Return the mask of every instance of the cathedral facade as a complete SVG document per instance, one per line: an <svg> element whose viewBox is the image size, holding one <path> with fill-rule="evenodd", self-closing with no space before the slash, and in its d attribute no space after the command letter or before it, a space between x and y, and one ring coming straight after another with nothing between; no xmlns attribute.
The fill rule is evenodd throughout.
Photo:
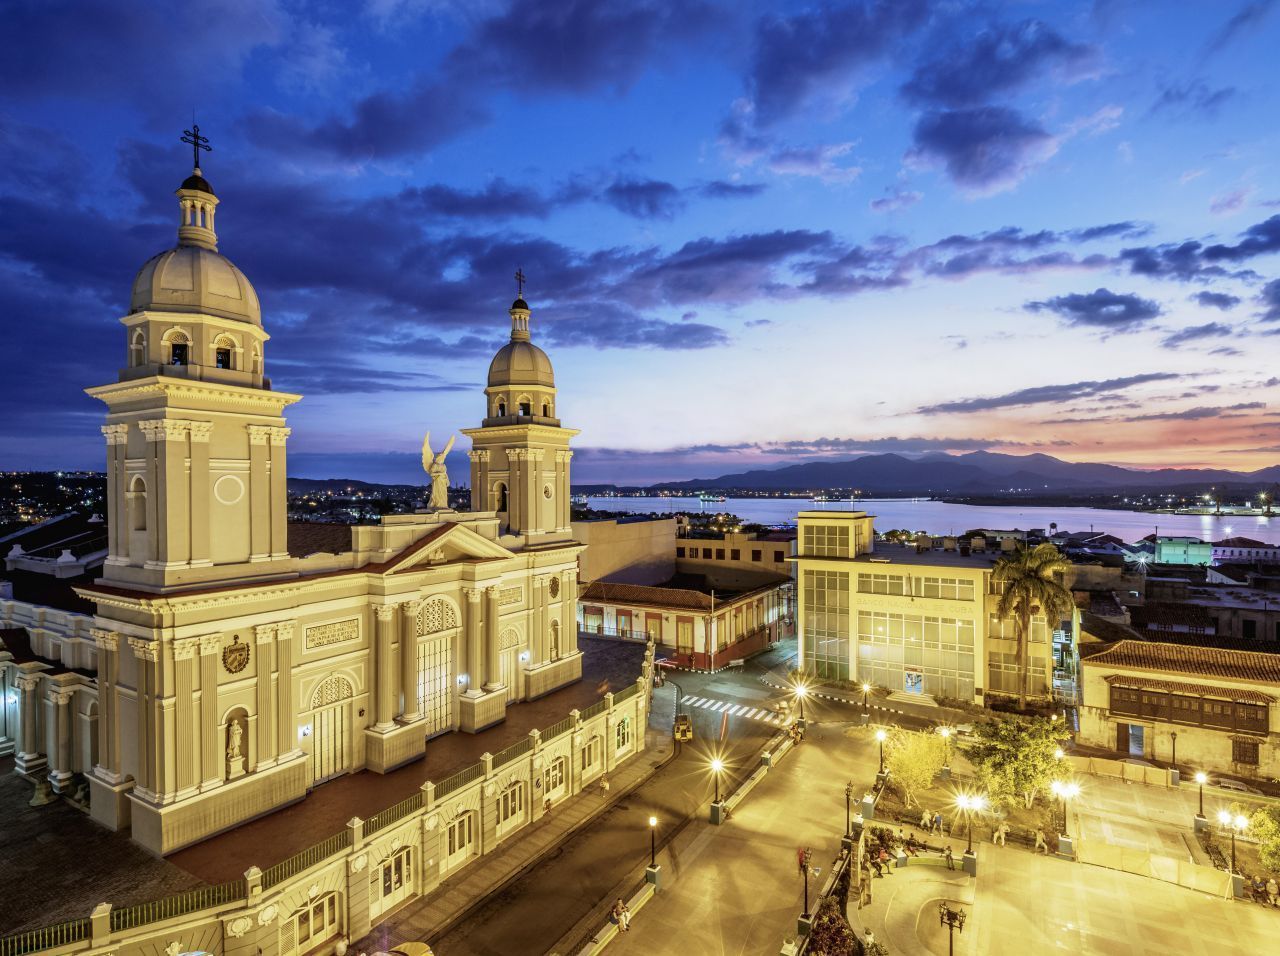
<svg viewBox="0 0 1280 956"><path fill-rule="evenodd" d="M577 556L569 519L570 439L577 433L559 424L552 364L529 336L530 309L521 297L511 307L512 337L490 364L482 426L470 429L473 512L440 509L384 517L379 525L351 527L349 545L309 551L291 540L286 484L287 408L302 396L273 390L265 372L267 336L255 292L246 277L217 250L217 198L198 168L178 189L178 244L141 266L123 324L126 362L116 382L86 390L106 406L108 552L100 579L75 589L96 608L89 630L94 650L83 663L97 673L93 726L92 767L87 769L92 816L111 827L131 826L135 841L164 854L296 800L325 780L360 769L387 771L430 753L429 738L452 731L475 732L503 720L509 704L543 695L582 677L576 624ZM17 745L20 769L39 765L35 729Z"/></svg>

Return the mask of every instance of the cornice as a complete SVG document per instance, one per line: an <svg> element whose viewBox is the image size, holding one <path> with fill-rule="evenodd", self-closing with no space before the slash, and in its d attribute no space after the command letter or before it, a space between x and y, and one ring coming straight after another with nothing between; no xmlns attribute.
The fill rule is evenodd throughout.
<svg viewBox="0 0 1280 956"><path fill-rule="evenodd" d="M84 393L108 403L138 399L159 395L178 398L198 398L217 404L255 404L281 409L301 400L301 395L270 390L161 376L145 378L86 388Z"/></svg>

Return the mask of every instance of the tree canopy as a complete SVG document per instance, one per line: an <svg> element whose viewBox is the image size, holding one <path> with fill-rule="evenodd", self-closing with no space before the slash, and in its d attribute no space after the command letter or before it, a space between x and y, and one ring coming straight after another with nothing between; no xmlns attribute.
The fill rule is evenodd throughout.
<svg viewBox="0 0 1280 956"><path fill-rule="evenodd" d="M945 745L942 739L936 734L898 728L891 731L885 743L885 762L892 784L901 790L906 806L910 807L916 804L916 794L928 788L945 763Z"/></svg>
<svg viewBox="0 0 1280 956"><path fill-rule="evenodd" d="M1000 717L974 726L975 742L961 749L977 769L993 802L1006 803L1020 800L1028 810L1041 792L1048 790L1051 782L1067 771L1056 754L1063 741L1063 729L1060 724L1041 718Z"/></svg>
<svg viewBox="0 0 1280 956"><path fill-rule="evenodd" d="M1045 542L1030 548L1022 547L1012 554L1001 556L994 566L993 580L1002 589L996 611L997 618L1014 620L1017 640L1018 698L1024 703L1029 692L1028 644L1033 616L1044 616L1049 630L1074 610L1074 599L1061 580L1070 563L1053 544Z"/></svg>

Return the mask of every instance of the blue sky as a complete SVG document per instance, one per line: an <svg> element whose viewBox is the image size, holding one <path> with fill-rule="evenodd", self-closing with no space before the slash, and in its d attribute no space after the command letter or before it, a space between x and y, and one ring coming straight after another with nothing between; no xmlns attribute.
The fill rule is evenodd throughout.
<svg viewBox="0 0 1280 956"><path fill-rule="evenodd" d="M215 148L202 165L219 196L219 246L256 284L269 333L268 370L276 386L307 396L290 410L292 474L418 481L420 438L478 424L487 361L506 336L515 267L528 274L534 336L555 363L562 420L580 430L575 480L644 483L819 457L984 449L1126 464L1258 468L1280 461L1276 366L1280 327L1280 101L1273 58L1280 32L1280 3L1056 3L880 2L813 4L391 0L351 2L22 3L10 4L0 48L0 300L9 340L0 354L0 468L101 467L100 409L80 389L112 380L125 352L120 318L138 265L174 241L173 190L189 170L190 154L177 138L195 117Z"/></svg>

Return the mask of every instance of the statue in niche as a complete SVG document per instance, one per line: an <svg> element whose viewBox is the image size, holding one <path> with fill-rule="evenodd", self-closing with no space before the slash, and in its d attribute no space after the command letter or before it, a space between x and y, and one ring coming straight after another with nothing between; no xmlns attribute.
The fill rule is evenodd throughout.
<svg viewBox="0 0 1280 956"><path fill-rule="evenodd" d="M243 756L241 748L242 739L244 731L239 720L234 720L229 723L227 733L228 744L227 747L227 759L231 761L241 760Z"/></svg>
<svg viewBox="0 0 1280 956"><path fill-rule="evenodd" d="M447 510L449 506L448 501L449 476L444 461L454 445L456 436L451 436L443 451L437 455L430 450L430 432L425 435L422 451L422 465L431 480L431 488L429 502L429 507L434 510Z"/></svg>

